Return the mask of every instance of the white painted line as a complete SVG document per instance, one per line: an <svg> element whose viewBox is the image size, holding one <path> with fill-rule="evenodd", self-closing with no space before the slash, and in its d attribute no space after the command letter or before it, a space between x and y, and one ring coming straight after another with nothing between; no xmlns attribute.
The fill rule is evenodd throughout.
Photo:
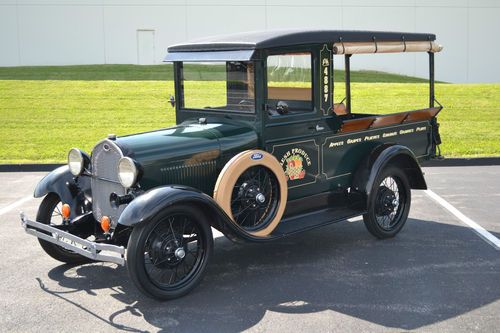
<svg viewBox="0 0 500 333"><path fill-rule="evenodd" d="M20 206L25 203L33 199L33 196L27 196L27 197L20 199L17 201L5 207L0 209L0 215L2 215L10 211L15 208Z"/></svg>
<svg viewBox="0 0 500 333"><path fill-rule="evenodd" d="M224 234L214 228L212 228L212 232L214 240L216 238L224 237Z"/></svg>
<svg viewBox="0 0 500 333"><path fill-rule="evenodd" d="M500 250L500 240L488 231L478 224L466 216L453 206L430 189L426 190L425 189L425 193L450 212L462 222L468 226L482 238L488 243L498 250Z"/></svg>

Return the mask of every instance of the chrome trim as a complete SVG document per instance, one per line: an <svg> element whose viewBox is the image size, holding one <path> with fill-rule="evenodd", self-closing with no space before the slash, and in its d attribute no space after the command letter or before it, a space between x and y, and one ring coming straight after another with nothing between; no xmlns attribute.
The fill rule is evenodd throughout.
<svg viewBox="0 0 500 333"><path fill-rule="evenodd" d="M113 146L118 150L120 154L120 158L124 157L123 153L121 149L116 143L111 140L107 139L103 139L99 141L93 146L92 151L93 152L96 147L102 143L105 142L112 145ZM92 173L94 176L94 172L92 169Z"/></svg>
<svg viewBox="0 0 500 333"><path fill-rule="evenodd" d="M84 158L81 150L73 147L68 151L67 158L67 164L70 171L73 176L78 176L83 173L84 167ZM70 156L72 152L77 152L79 159L80 165L80 169L78 173L73 173L71 168L70 165L73 162L70 160Z"/></svg>
<svg viewBox="0 0 500 333"><path fill-rule="evenodd" d="M103 177L98 176L94 175L91 175L91 177L97 179L108 182L112 183L119 184L121 185L120 181L117 181Z"/></svg>
<svg viewBox="0 0 500 333"><path fill-rule="evenodd" d="M120 184L127 189L128 189L136 185L137 183L139 171L137 165L137 164L132 158L128 157L123 157L119 160L117 168L117 174L119 181ZM133 168L134 180L131 186L125 186L122 181L122 179L120 175L121 171L120 172L120 167L123 160L125 160L129 162Z"/></svg>
<svg viewBox="0 0 500 333"><path fill-rule="evenodd" d="M175 52L168 52L163 61L165 62L186 61L204 61L211 62L234 61L250 61L254 54L255 50L238 50L234 51L197 51Z"/></svg>
<svg viewBox="0 0 500 333"><path fill-rule="evenodd" d="M26 233L30 234L39 238L57 245L93 260L107 262L112 262L124 266L125 262L124 256L125 254L125 249L123 246L119 246L108 244L92 242L81 238L61 230L39 222L29 220L22 211L20 215L21 220L21 224ZM43 230L52 234L51 236L35 229ZM102 252L106 252L111 254L102 254ZM64 241L64 239L68 240L69 242ZM111 255L112 253L116 255Z"/></svg>
<svg viewBox="0 0 500 333"><path fill-rule="evenodd" d="M108 139L102 139L92 148L91 163L91 186L93 202L93 212L94 218L99 222L103 216L108 216L111 221L111 228L114 229L118 223L118 219L125 206L115 208L111 206L110 199L110 194L115 193L118 195L126 195L126 190L121 183L118 174L118 168L119 162L124 156L123 152L119 146L113 141ZM107 146L107 152L104 146Z"/></svg>

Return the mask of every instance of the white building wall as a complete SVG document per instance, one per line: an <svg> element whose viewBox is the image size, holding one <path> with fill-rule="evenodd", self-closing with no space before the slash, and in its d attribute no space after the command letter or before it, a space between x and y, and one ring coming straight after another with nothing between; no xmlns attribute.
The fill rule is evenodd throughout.
<svg viewBox="0 0 500 333"><path fill-rule="evenodd" d="M500 82L500 67L497 60L500 53L500 0L253 0L34 0L0 0L0 66L139 63L137 30L154 30L154 63L161 63L168 45L203 36L253 30L296 28L353 29L386 30L436 33L439 42L445 46L444 51L436 57L436 76L438 80L453 82ZM375 69L410 75L427 76L426 56L422 54L355 56L352 61L353 69Z"/></svg>

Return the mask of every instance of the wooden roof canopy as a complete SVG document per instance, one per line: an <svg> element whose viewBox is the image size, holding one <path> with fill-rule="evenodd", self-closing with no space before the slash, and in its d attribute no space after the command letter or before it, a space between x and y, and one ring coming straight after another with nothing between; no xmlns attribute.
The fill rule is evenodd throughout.
<svg viewBox="0 0 500 333"><path fill-rule="evenodd" d="M435 34L423 33L391 32L375 31L331 30L276 30L274 31L250 32L204 38L190 42L174 45L168 48L168 54L180 53L221 51L229 56L232 51L244 51L247 56L252 54L254 50L310 44L331 44L335 54L385 53L404 52L439 52L443 48L435 42L436 38ZM165 61L172 61L179 57L167 55Z"/></svg>

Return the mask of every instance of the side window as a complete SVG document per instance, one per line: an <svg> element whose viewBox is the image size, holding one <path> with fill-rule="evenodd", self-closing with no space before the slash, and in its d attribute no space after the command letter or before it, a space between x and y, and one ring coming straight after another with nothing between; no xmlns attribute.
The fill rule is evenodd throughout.
<svg viewBox="0 0 500 333"><path fill-rule="evenodd" d="M309 112L313 110L312 77L312 72L311 67L312 61L312 57L311 53L288 53L284 54L267 56L267 104L271 115L289 114Z"/></svg>
<svg viewBox="0 0 500 333"><path fill-rule="evenodd" d="M253 113L255 109L254 80L254 67L252 62L230 62L222 63L218 62L200 63L194 63L184 62L182 69L182 78L183 96L182 105L184 109L192 109L225 112L223 111Z"/></svg>

